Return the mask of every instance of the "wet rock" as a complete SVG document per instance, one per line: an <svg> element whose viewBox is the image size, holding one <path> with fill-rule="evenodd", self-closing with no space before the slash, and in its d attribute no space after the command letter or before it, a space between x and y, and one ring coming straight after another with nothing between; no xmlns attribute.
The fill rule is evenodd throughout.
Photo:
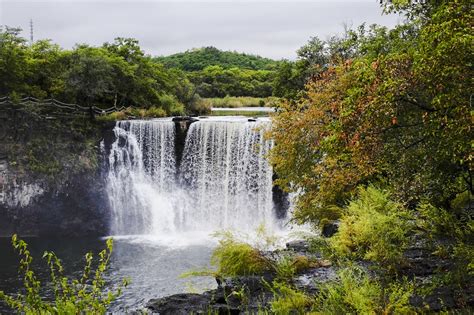
<svg viewBox="0 0 474 315"><path fill-rule="evenodd" d="M466 309L472 309L474 306L474 287L468 288L465 291L463 295L458 292L453 288L447 287L440 287L433 290L433 291L425 296L415 295L410 298L410 304L415 307L428 310L431 312L439 312L445 310L451 310L463 308Z"/></svg>
<svg viewBox="0 0 474 315"><path fill-rule="evenodd" d="M337 279L337 276L335 268L331 266L326 267L312 268L299 275L298 277L294 279L294 284L297 289L307 292L309 294L316 294L319 290L318 288L320 284L335 280Z"/></svg>
<svg viewBox="0 0 474 315"><path fill-rule="evenodd" d="M171 314L181 315L186 315L191 313L200 314L206 313L209 308L211 302L211 298L210 294L199 294L185 293L183 294L177 294L170 296L162 298L156 299L151 300L147 303L146 308L151 311L164 315Z"/></svg>
<svg viewBox="0 0 474 315"><path fill-rule="evenodd" d="M305 252L309 251L309 246L310 248L309 242L305 240L294 240L296 241L291 241L287 243L286 244L286 248L295 252Z"/></svg>
<svg viewBox="0 0 474 315"><path fill-rule="evenodd" d="M324 224L321 233L324 237L331 237L335 234L337 233L339 226L339 222L335 221Z"/></svg>
<svg viewBox="0 0 474 315"><path fill-rule="evenodd" d="M264 306L268 304L273 295L265 286L263 281L271 282L274 278L271 274L256 276L243 276L218 280L219 287L215 290L207 291L201 294L177 294L162 298L150 300L145 307L150 311L162 314L210 314L231 314L254 313Z"/></svg>

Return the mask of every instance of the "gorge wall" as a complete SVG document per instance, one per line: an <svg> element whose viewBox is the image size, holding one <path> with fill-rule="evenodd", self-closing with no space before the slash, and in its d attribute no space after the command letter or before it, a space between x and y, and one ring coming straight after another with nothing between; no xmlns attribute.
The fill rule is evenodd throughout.
<svg viewBox="0 0 474 315"><path fill-rule="evenodd" d="M18 233L24 236L65 235L67 236L102 235L106 234L109 211L107 198L105 192L105 182L101 172L99 143L108 128L106 125L92 122L86 117L76 117L52 118L36 115L34 110L3 106L0 110L0 191L0 237L7 237L14 233Z"/></svg>

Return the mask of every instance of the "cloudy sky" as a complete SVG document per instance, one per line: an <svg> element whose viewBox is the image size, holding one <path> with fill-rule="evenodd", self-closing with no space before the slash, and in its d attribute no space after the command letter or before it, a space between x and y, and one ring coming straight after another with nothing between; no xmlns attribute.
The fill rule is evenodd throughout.
<svg viewBox="0 0 474 315"><path fill-rule="evenodd" d="M364 22L393 26L402 20L396 15L382 15L378 0L349 0L345 1L329 0L284 1L246 0L220 0L208 1L188 0L162 1L164 0L130 1L104 0L100 1L80 0L30 1L8 0L0 0L0 24L24 28L23 36L29 37L29 20L33 19L35 39L50 39L66 48L71 48L76 43L85 43L99 45L116 37L133 37L138 39L146 53L154 55L167 55L196 47L213 46L223 49L257 54L276 59L285 58L294 59L296 50L312 36L317 36L323 39L343 31L345 25L356 26Z"/></svg>

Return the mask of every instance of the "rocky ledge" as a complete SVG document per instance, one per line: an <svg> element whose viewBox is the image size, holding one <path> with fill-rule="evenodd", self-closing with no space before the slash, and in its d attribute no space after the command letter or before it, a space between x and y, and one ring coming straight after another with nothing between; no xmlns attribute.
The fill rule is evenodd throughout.
<svg viewBox="0 0 474 315"><path fill-rule="evenodd" d="M147 303L145 313L169 315L175 314L254 314L260 310L269 309L271 301L274 295L269 285L277 276L273 273L266 273L261 275L243 276L221 279L216 279L218 285L217 289L207 291L201 294L189 293L178 294L151 300ZM291 281L294 287L310 295L316 295L321 284L338 279L336 272L338 268L327 261L321 259L319 254L310 252L310 244L305 241L294 241L286 244L286 249L265 253L272 259L277 259L286 255L303 256L319 263L294 275ZM425 248L419 244L417 246L408 250L406 254L407 267L401 272L410 279L416 278L418 283L422 283L431 279L436 270L446 267L446 261L435 257ZM422 296L417 295L411 296L410 303L415 307L428 309L432 312L437 312L447 309L454 309L459 308L458 301L459 297L454 289L446 287L440 287L434 289L430 294ZM466 301L469 307L474 307L474 287L469 290ZM371 270L370 265L366 262L359 262L359 266L366 270Z"/></svg>
<svg viewBox="0 0 474 315"><path fill-rule="evenodd" d="M274 295L270 288L269 284L275 279L276 275L270 272L261 275L245 276L241 276L230 278L216 278L218 286L217 289L207 291L201 294L189 293L177 294L161 298L150 300L146 305L146 311L153 314L157 313L163 315L180 314L229 314L256 313L260 310L267 309ZM314 293L317 289L316 283L322 283L336 279L336 275L335 268L327 262L323 261L317 265L296 274L293 279L294 284L297 288L305 291L309 293ZM304 241L296 241L287 244L286 249L265 253L273 258L285 255L304 256L315 258L315 255L309 252L309 244Z"/></svg>

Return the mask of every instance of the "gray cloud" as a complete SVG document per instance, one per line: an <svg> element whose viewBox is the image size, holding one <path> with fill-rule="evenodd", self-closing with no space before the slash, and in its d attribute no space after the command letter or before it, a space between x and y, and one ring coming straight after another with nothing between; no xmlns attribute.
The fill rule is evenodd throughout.
<svg viewBox="0 0 474 315"><path fill-rule="evenodd" d="M196 0L192 1L136 1L132 2L90 1L0 1L0 24L21 27L27 31L30 18L34 20L34 31L35 39L50 39L68 49L78 43L88 43L96 46L119 36L137 38L146 52L153 55L166 55L192 48L212 45L221 49L242 51L278 59L283 58L294 58L296 49L302 45L312 36L326 37L342 32L344 24L356 26L364 22L393 26L398 22L399 17L383 15L377 1L244 1L235 1L225 0L205 2ZM28 38L29 32L24 30L23 35Z"/></svg>

